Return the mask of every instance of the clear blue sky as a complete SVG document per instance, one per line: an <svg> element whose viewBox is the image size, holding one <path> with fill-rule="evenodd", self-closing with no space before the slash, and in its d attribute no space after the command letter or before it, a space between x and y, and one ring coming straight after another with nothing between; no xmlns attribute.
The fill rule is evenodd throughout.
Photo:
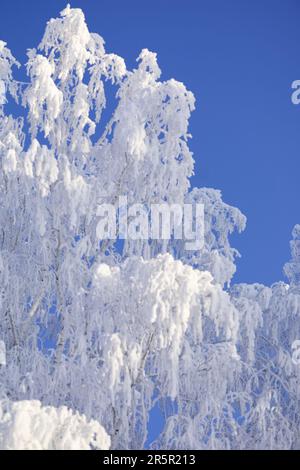
<svg viewBox="0 0 300 470"><path fill-rule="evenodd" d="M197 108L191 121L192 145L196 161L196 175L193 179L194 185L215 187L222 190L225 201L239 207L248 217L247 229L242 235L233 238L233 243L242 253L235 281L271 283L282 278L282 265L288 258L290 233L294 223L300 223L299 205L300 195L300 106L291 104L291 83L300 77L300 4L299 0L118 0L73 0L70 6L83 8L90 30L104 36L107 50L125 57L128 66L133 66L140 50L145 47L157 52L164 79L173 77L183 82L196 96ZM0 3L0 39L5 40L17 58L24 62L26 48L36 46L41 38L47 20L57 15L67 2L60 0L13 0Z"/></svg>

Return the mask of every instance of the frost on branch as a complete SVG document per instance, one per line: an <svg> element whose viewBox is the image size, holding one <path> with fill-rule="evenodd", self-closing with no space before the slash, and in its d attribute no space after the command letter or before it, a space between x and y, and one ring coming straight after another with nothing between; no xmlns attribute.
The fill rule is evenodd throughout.
<svg viewBox="0 0 300 470"><path fill-rule="evenodd" d="M229 286L235 271L236 252L227 240L234 230L243 231L246 218L238 209L223 203L220 190L189 187L195 161L189 147L188 121L195 105L195 97L183 84L173 79L162 81L156 54L146 49L141 50L135 69L128 71L123 58L105 51L103 38L89 31L82 11L67 6L59 18L48 21L41 44L28 52L27 70L29 83L21 85L13 79L12 68L17 63L4 43L0 42L0 280L0 396L3 402L0 420L0 437L2 447L66 448L108 448L110 441L100 424L106 429L114 449L143 448L148 438L150 411L158 407L163 415L164 428L151 444L153 448L186 449L299 448L300 369L291 356L293 342L300 337L299 252L299 226L295 227L291 244L292 258L284 268L290 284L279 282L270 287L244 284ZM126 196L128 203L140 203L149 211L152 203L203 204L205 220L204 245L201 250L186 251L184 240L125 240L122 250L115 239L98 241L99 205L117 206L119 196ZM116 90L115 108L108 122L102 122L108 85ZM26 107L24 120L9 115L9 100L11 96Z"/></svg>
<svg viewBox="0 0 300 470"><path fill-rule="evenodd" d="M293 239L290 243L292 259L284 266L284 270L286 275L289 280L290 284L294 287L300 287L300 225L296 225L294 228L292 233Z"/></svg>
<svg viewBox="0 0 300 470"><path fill-rule="evenodd" d="M54 70L54 66L43 56L30 51L29 56L29 60L27 65L28 69L28 73L33 83L28 87L24 96L24 100L30 109L29 117L31 124L31 131L34 137L35 136L39 128L43 130L45 137L48 137L56 122L62 109L63 95L61 91L56 86L52 77Z"/></svg>
<svg viewBox="0 0 300 470"><path fill-rule="evenodd" d="M258 284L248 285L244 284L232 286L232 301L240 313L240 323L238 349L243 365L244 392L239 398L239 409L241 409L241 397L244 402L243 424L250 429L244 437L243 444L244 448L259 449L299 449L300 444L298 431L300 419L300 372L299 363L293 356L293 343L299 339L300 325L300 297L295 276L297 272L297 233L298 225L293 229L293 239L291 243L292 261L286 264L284 269L291 281L290 285L280 282L276 283L269 288Z"/></svg>
<svg viewBox="0 0 300 470"><path fill-rule="evenodd" d="M176 242L175 251L174 249L175 256L180 258L197 268L211 272L215 280L222 285L229 284L236 270L235 259L239 254L237 250L233 249L230 245L228 237L234 230L243 231L246 225L246 217L242 214L240 210L222 202L221 191L210 188L195 188L185 196L185 202L194 205L199 203L204 205L204 247L198 251L185 251L184 246L185 240Z"/></svg>
<svg viewBox="0 0 300 470"><path fill-rule="evenodd" d="M109 449L110 443L110 439L101 425L95 421L88 422L84 416L73 412L65 407L56 408L48 406L42 406L39 401L29 401L9 402L0 402L0 450L7 450L104 450Z"/></svg>
<svg viewBox="0 0 300 470"><path fill-rule="evenodd" d="M0 343L0 366L5 366L6 364L6 349L4 341L1 340Z"/></svg>
<svg viewBox="0 0 300 470"><path fill-rule="evenodd" d="M78 158L84 163L87 155L91 150L92 145L90 139L94 133L106 103L103 79L119 83L127 72L123 59L113 54L106 54L104 48L104 42L101 37L88 31L84 16L80 9L71 9L67 7L58 19L53 19L48 22L44 36L37 50L29 50L28 72L32 81L24 95L24 102L29 106L29 119L33 135L39 129L59 151L64 153L68 151L82 153ZM94 121L90 116L93 111L95 115Z"/></svg>
<svg viewBox="0 0 300 470"><path fill-rule="evenodd" d="M189 178L193 172L193 159L187 144L189 136L187 131L189 118L194 106L194 98L191 92L187 91L183 84L172 79L165 82L159 82L160 71L158 67L155 54L147 50L143 50L138 59L138 68L127 74L118 91L119 102L113 116L95 149L98 154L98 158L103 162L103 189L113 201L121 194L128 195L128 203L137 202L148 204L162 201L182 203L189 186Z"/></svg>
<svg viewBox="0 0 300 470"><path fill-rule="evenodd" d="M17 98L17 86L12 77L12 69L11 71L12 66L19 66L19 64L12 55L10 51L6 46L6 43L0 40L0 118L4 117L3 116L3 106L7 100L6 95L8 91L14 98Z"/></svg>

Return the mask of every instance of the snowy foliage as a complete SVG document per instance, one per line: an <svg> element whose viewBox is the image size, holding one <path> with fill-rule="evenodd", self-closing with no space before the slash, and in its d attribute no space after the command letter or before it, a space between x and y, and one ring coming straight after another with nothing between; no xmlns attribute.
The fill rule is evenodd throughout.
<svg viewBox="0 0 300 470"><path fill-rule="evenodd" d="M0 404L0 450L101 450L109 449L110 443L110 439L102 427L95 421L87 422L85 417L71 411L64 407L56 408L48 406L42 407L40 401L20 401L12 403L9 402Z"/></svg>
<svg viewBox="0 0 300 470"><path fill-rule="evenodd" d="M188 122L195 103L193 94L175 80L160 81L160 72L155 53L142 49L135 70L128 70L122 58L105 51L103 38L89 32L82 11L67 6L59 18L50 20L39 47L28 51L28 84L21 84L13 79L13 68L18 65L4 42L0 41L0 341L0 448L109 448L120 449L143 448L147 443L150 411L158 406L164 417L164 427L150 447L156 448L187 449L300 448L300 367L292 359L292 342L300 338L300 227L295 227L291 244L291 259L284 268L289 284L280 282L270 287L259 285L230 285L238 252L230 246L228 237L234 230L243 231L247 219L239 210L224 203L219 190L204 188L189 190L194 162L189 146ZM152 203L203 203L205 212L205 244L201 251L185 251L184 240L126 240L121 249L116 240L99 241L97 235L98 209L101 204L116 205L120 195L125 195L130 203L140 203L149 208ZM115 108L108 122L102 122L108 87L116 89ZM9 114L8 102L13 99L25 109L25 118L16 118Z"/></svg>

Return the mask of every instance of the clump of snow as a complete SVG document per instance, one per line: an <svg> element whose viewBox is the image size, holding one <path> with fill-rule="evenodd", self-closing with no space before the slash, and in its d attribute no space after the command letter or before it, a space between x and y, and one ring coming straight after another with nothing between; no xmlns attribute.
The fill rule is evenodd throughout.
<svg viewBox="0 0 300 470"><path fill-rule="evenodd" d="M38 401L29 401L9 402L0 402L0 450L89 450L93 449L106 450L110 448L110 439L104 429L98 422L93 420L87 421L86 417L70 410L66 407L55 408L50 406L44 406Z"/></svg>
<svg viewBox="0 0 300 470"><path fill-rule="evenodd" d="M0 105L6 104L4 103L6 102L5 95L5 86L4 81L0 80Z"/></svg>
<svg viewBox="0 0 300 470"><path fill-rule="evenodd" d="M6 348L5 344L3 340L0 340L0 366L5 366L6 364Z"/></svg>

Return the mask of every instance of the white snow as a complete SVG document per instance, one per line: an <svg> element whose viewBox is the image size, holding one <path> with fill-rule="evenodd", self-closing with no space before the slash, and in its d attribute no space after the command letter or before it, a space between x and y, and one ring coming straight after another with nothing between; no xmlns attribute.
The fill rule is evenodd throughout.
<svg viewBox="0 0 300 470"><path fill-rule="evenodd" d="M6 449L108 449L141 449L147 440L149 416L153 407L159 405L166 418L163 428L152 447L163 449L284 449L299 448L300 367L291 360L292 346L300 334L300 226L296 225L292 233L291 258L284 266L288 284L280 281L269 287L258 284L231 284L239 254L230 244L229 237L234 230L243 231L247 220L240 210L225 203L219 190L208 188L189 188L195 161L189 147L189 120L195 105L195 97L182 83L172 79L162 81L156 54L144 48L138 57L136 68L128 70L123 58L105 51L104 39L89 31L82 11L67 6L60 17L49 21L40 45L28 52L28 84L14 81L13 70L18 64L4 42L0 41L0 337L0 446ZM119 196L125 196L129 205L136 202L149 209L153 203L204 205L204 247L200 250L185 250L186 240L126 239L121 249L115 239L99 240L99 206L116 208ZM115 111L107 123L100 122L106 103L106 81L116 87ZM7 95L26 105L26 116L17 118L8 114Z"/></svg>
<svg viewBox="0 0 300 470"><path fill-rule="evenodd" d="M93 420L89 421L82 415L73 412L65 407L56 408L49 406L42 406L39 401L28 401L10 402L0 402L0 450L89 450L93 449L106 450L110 448L110 439L101 425Z"/></svg>

